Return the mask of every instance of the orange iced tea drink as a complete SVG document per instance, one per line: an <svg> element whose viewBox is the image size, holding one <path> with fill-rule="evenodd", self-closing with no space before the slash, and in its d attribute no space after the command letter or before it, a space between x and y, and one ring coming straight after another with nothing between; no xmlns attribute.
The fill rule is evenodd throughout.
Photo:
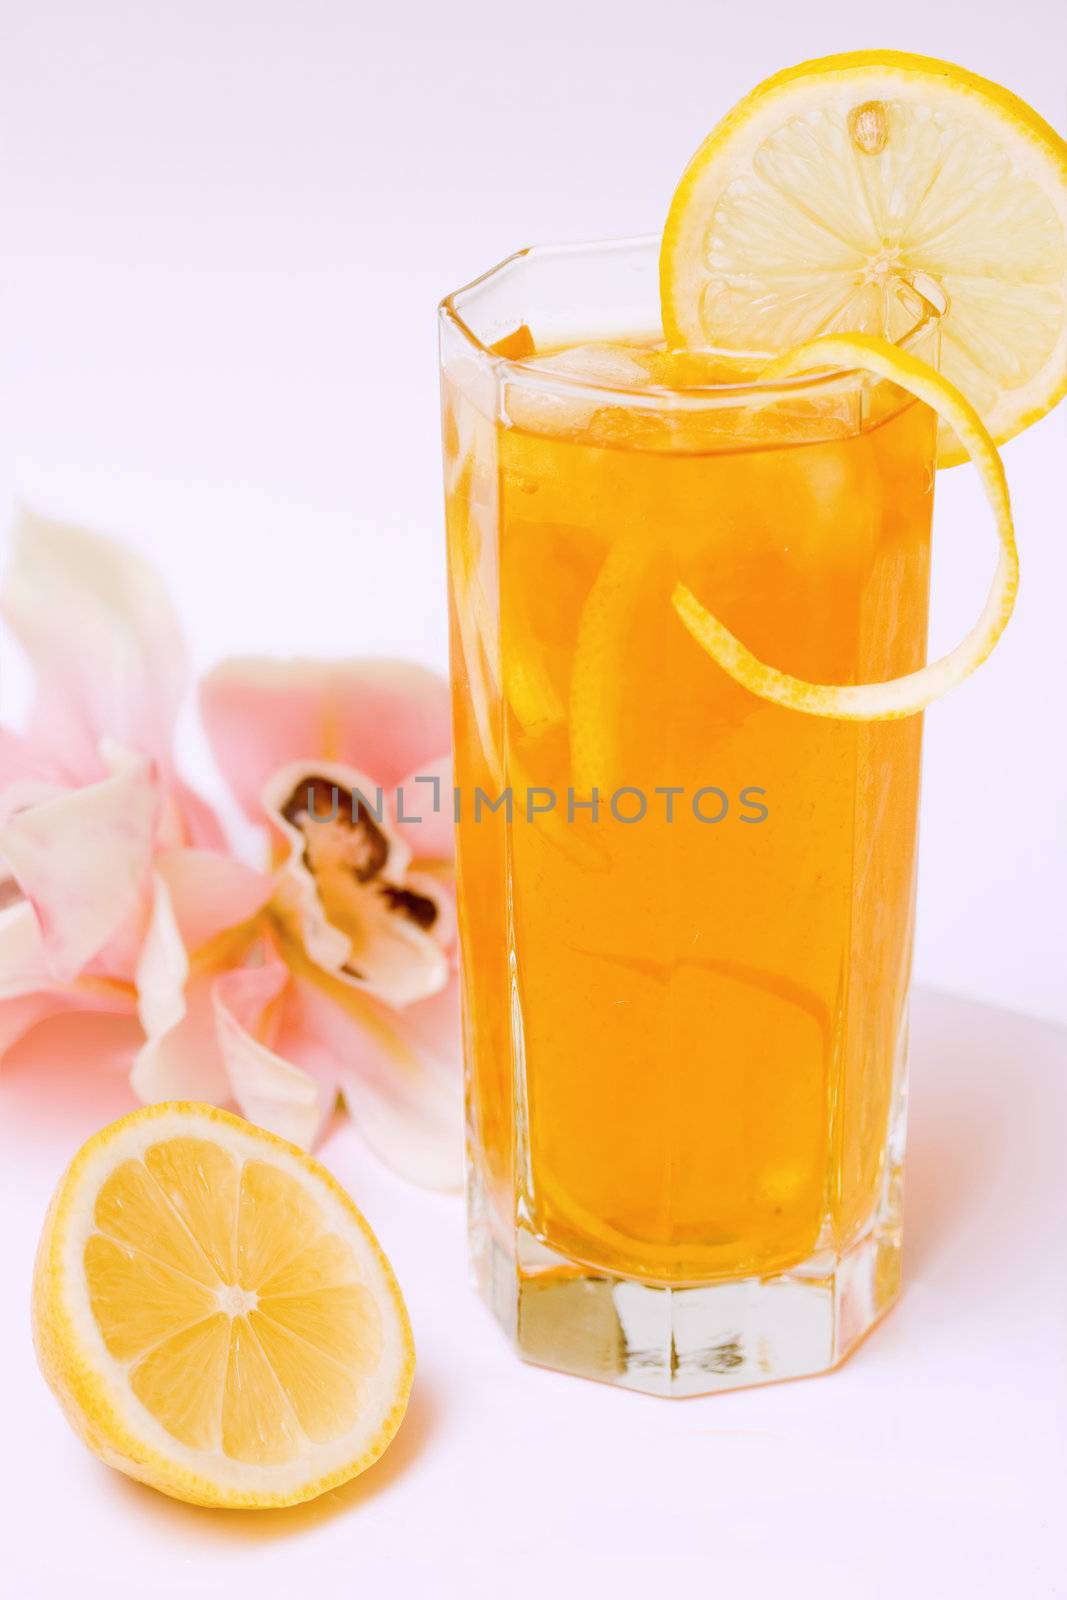
<svg viewBox="0 0 1067 1600"><path fill-rule="evenodd" d="M893 1301L899 1282L908 987L913 927L922 712L987 659L1013 614L1019 567L1007 478L997 448L1063 397L1067 330L1067 144L1012 93L952 64L886 50L806 61L759 84L702 142L676 185L661 238L524 251L442 303L442 352L473 1259L481 1289L527 1359L650 1392L681 1395L827 1370L841 1360ZM934 468L971 460L992 515L997 562L979 618L944 656L925 659Z"/></svg>
<svg viewBox="0 0 1067 1600"><path fill-rule="evenodd" d="M786 1272L826 1248L843 1253L866 1230L894 1183L892 1139L911 949L922 718L874 723L820 720L765 702L726 675L680 624L670 602L677 581L714 600L719 616L758 653L808 680L845 684L887 679L919 668L925 657L935 416L891 386L846 379L762 395L739 360L668 354L644 339L581 340L544 352L526 326L445 364L445 417L459 827L459 879L472 1149L488 1229L518 1228L567 1263L667 1287Z"/></svg>

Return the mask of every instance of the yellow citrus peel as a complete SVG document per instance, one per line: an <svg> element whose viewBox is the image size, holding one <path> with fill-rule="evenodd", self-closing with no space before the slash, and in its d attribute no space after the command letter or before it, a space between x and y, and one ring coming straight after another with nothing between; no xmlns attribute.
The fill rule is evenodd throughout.
<svg viewBox="0 0 1067 1600"><path fill-rule="evenodd" d="M672 592L672 606L691 635L733 679L760 698L806 714L841 720L874 721L911 717L966 679L991 654L1013 611L1018 583L1018 560L1009 493L1001 458L989 432L974 407L952 383L921 360L873 334L831 334L805 342L773 361L761 376L770 383L807 372L836 368L857 369L890 381L929 406L952 430L974 463L993 515L1000 548L996 570L981 616L962 641L946 655L912 673L880 683L848 686L810 683L758 659L680 580Z"/></svg>

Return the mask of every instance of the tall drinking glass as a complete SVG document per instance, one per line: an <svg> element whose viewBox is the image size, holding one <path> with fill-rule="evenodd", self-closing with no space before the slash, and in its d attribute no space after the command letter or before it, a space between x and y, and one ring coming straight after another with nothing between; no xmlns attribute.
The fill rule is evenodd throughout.
<svg viewBox="0 0 1067 1600"><path fill-rule="evenodd" d="M922 718L869 724L828 721L770 705L729 678L683 628L670 599L681 580L761 658L814 682L871 682L912 671L925 660L935 416L890 384L847 372L762 386L743 361L661 351L655 239L525 251L443 302L441 326L472 1254L481 1290L525 1359L633 1388L677 1396L819 1372L839 1362L894 1300L899 1285L907 1007L913 919ZM918 299L889 308L889 335L935 362L937 320Z"/></svg>

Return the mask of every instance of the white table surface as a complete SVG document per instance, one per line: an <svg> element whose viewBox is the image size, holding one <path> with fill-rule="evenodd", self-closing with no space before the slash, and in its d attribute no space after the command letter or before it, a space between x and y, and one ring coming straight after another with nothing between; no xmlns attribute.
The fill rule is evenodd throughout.
<svg viewBox="0 0 1067 1600"><path fill-rule="evenodd" d="M834 1376L676 1403L611 1389L520 1364L468 1285L461 1201L411 1188L378 1165L344 1123L321 1152L366 1212L395 1265L413 1316L420 1364L409 1415L388 1455L362 1479L305 1508L258 1514L204 1511L174 1503L97 1463L72 1436L35 1366L27 1323L33 1249L49 1193L64 1163L94 1127L130 1104L123 1078L93 1064L102 1024L57 1024L46 1052L21 1045L0 1072L0 1209L5 1224L0 1569L10 1596L204 1594L467 1596L744 1596L865 1600L1067 1596L1062 1536L1067 1387L1067 1193L1062 1162L1067 1110L1067 1032L1042 1021L924 991L916 999L904 1297L889 1319ZM86 1099L91 1074L104 1086Z"/></svg>

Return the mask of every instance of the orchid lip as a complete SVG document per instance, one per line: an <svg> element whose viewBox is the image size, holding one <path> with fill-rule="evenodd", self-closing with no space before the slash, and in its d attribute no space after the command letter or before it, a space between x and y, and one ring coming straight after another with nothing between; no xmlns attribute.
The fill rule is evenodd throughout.
<svg viewBox="0 0 1067 1600"><path fill-rule="evenodd" d="M304 863L315 876L314 836L308 833L306 825L336 826L343 830L347 849L351 854L350 869L358 884L373 883L382 876L390 860L390 844L383 829L374 819L369 806L358 789L346 790L318 774L312 774L297 786L280 810L285 819L305 836ZM439 908L429 896L384 880L377 886L390 909L407 918L417 927L429 932L439 920ZM322 801L327 792L330 798L328 814L323 815Z"/></svg>
<svg viewBox="0 0 1067 1600"><path fill-rule="evenodd" d="M275 906L282 919L295 929L310 959L322 969L401 1006L439 991L447 980L448 962L439 938L448 917L434 887L417 873L415 883L407 881L412 852L369 798L377 792L375 786L354 769L332 762L291 763L275 774L264 791L263 804L290 847L280 874Z"/></svg>
<svg viewBox="0 0 1067 1600"><path fill-rule="evenodd" d="M0 912L20 902L25 898L21 889L13 877L0 880Z"/></svg>

